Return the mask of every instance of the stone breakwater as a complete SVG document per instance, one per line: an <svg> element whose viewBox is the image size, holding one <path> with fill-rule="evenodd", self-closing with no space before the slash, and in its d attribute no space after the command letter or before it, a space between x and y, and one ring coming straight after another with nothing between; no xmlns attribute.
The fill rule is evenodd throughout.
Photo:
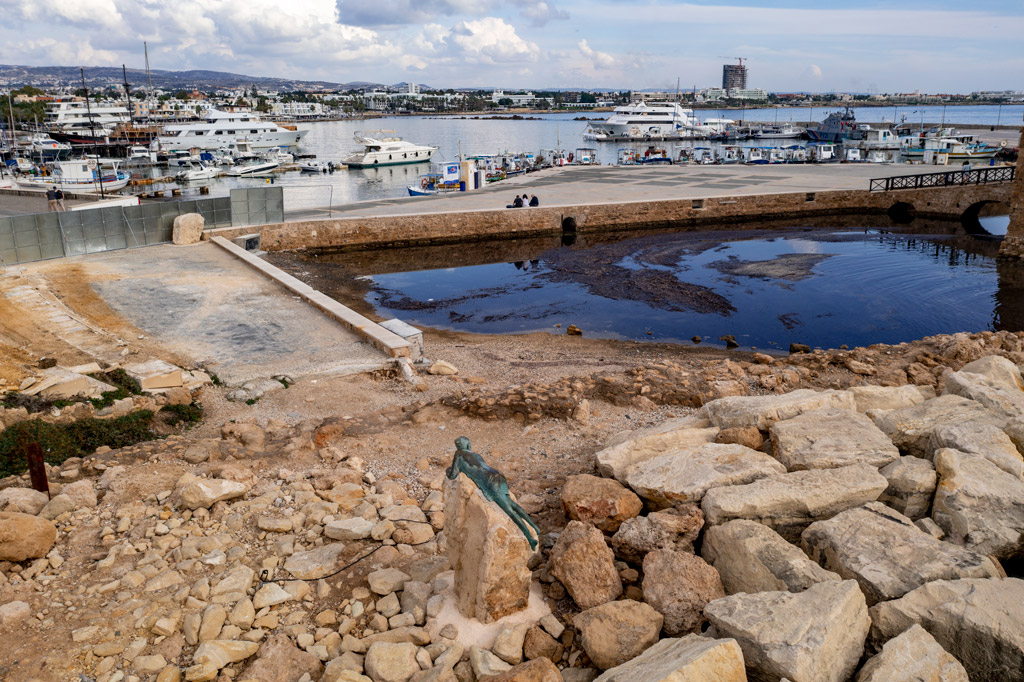
<svg viewBox="0 0 1024 682"><path fill-rule="evenodd" d="M321 420L225 424L218 439L173 438L49 466L53 499L29 489L23 477L0 481L0 624L16 643L31 642L15 662L0 658L0 678L24 680L173 681L349 682L557 682L695 680L887 681L896 680L1024 680L1024 384L1018 335L980 334L937 338L883 363L887 347L854 355L798 354L747 363L771 371L733 376L737 386L762 393L706 398L692 414L612 437L594 455L592 472L571 476L556 492L565 521L545 529L537 552L527 558L528 574L488 582L477 591L484 596L527 579L539 586L550 613L492 623L485 637L478 622L456 617L451 555L468 568L484 553L526 551L522 539L495 542L484 533L450 534L444 528L493 525L494 510L466 494L444 495L444 460L424 457L409 480L374 474L370 457ZM760 377L801 367L835 388L760 388ZM893 385L856 385L859 377L889 375ZM530 513L542 511L544 499L525 495L519 500ZM911 358L923 367L914 386L902 364ZM622 400L651 395L629 382ZM875 369L874 375L851 371L850 363Z"/></svg>

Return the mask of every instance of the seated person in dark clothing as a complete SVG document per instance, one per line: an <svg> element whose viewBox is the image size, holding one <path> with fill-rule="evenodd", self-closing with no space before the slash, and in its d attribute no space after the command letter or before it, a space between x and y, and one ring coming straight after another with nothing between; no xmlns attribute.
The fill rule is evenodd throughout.
<svg viewBox="0 0 1024 682"><path fill-rule="evenodd" d="M523 200L521 196L516 195L514 200L512 204L505 207L507 208L516 208L523 207Z"/></svg>
<svg viewBox="0 0 1024 682"><path fill-rule="evenodd" d="M539 206L539 201L536 195L531 195L528 206L529 205L531 207L535 207Z"/></svg>

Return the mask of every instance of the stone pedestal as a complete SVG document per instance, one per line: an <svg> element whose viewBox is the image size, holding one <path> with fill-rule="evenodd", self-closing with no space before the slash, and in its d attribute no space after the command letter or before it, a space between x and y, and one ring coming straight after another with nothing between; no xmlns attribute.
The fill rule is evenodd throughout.
<svg viewBox="0 0 1024 682"><path fill-rule="evenodd" d="M459 610L464 616L488 623L525 609L528 604L531 573L526 565L532 553L525 535L497 505L486 500L474 483L461 473L456 480L445 480L444 491L445 524L444 531L447 555L454 570L454 590Z"/></svg>

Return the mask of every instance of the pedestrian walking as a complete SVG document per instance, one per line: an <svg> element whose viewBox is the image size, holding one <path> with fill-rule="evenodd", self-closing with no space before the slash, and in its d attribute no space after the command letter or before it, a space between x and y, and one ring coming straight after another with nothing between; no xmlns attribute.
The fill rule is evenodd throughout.
<svg viewBox="0 0 1024 682"><path fill-rule="evenodd" d="M48 186L46 192L46 197L48 204L48 211L55 212L59 210L55 190L53 186Z"/></svg>
<svg viewBox="0 0 1024 682"><path fill-rule="evenodd" d="M59 186L55 191L55 197L57 201L60 211L66 211L65 198L64 192Z"/></svg>

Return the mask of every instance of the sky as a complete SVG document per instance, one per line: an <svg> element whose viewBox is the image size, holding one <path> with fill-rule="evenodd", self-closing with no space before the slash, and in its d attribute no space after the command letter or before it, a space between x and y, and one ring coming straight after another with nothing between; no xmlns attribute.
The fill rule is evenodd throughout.
<svg viewBox="0 0 1024 682"><path fill-rule="evenodd" d="M1023 0L919 0L899 1L721 0L717 2L651 0L68 0L0 0L0 64L144 67L143 41L148 42L151 68L168 70L209 69L252 75L340 82L367 81L389 84L409 81L441 87L670 89L721 86L722 65L743 57L749 69L748 86L779 92L966 92L995 89L1024 89L1024 8Z"/></svg>

